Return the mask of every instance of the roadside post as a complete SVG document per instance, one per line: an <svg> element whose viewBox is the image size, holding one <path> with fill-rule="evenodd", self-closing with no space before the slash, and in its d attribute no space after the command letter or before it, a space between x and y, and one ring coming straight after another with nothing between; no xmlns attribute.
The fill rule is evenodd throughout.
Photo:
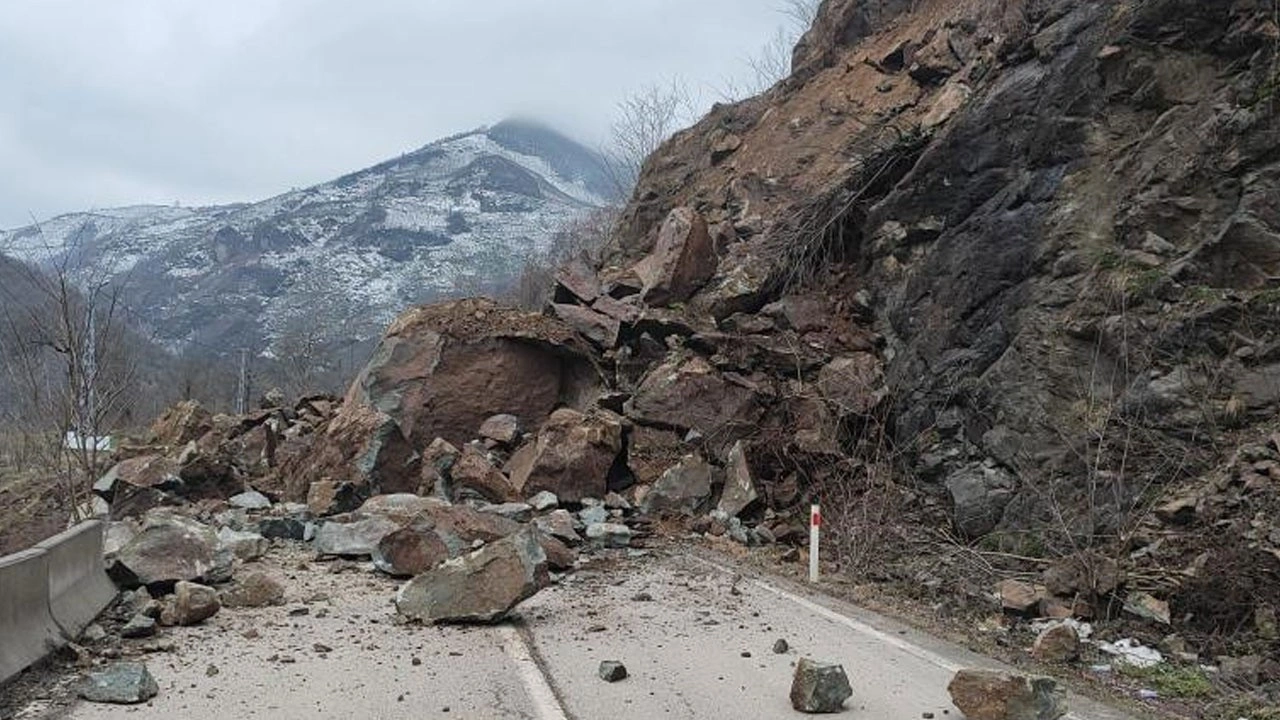
<svg viewBox="0 0 1280 720"><path fill-rule="evenodd" d="M819 556L821 516L820 505L815 503L811 505L810 522L809 555L809 583L817 583L819 578Z"/></svg>

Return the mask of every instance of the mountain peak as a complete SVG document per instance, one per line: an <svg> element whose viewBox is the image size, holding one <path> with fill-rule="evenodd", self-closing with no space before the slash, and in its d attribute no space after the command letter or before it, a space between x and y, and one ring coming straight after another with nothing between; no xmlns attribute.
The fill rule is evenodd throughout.
<svg viewBox="0 0 1280 720"><path fill-rule="evenodd" d="M176 347L192 341L209 345L265 347L308 317L337 327L359 321L362 333L373 333L407 305L449 295L498 292L509 286L529 255L544 248L559 229L609 196L607 178L600 155L539 121L516 118L439 140L417 150L321 184L250 204L201 208L139 207L66 214L35 227L0 233L0 246L27 260L49 260L48 247L89 249L84 261L130 275L139 312L160 338ZM317 312L318 302L334 305Z"/></svg>

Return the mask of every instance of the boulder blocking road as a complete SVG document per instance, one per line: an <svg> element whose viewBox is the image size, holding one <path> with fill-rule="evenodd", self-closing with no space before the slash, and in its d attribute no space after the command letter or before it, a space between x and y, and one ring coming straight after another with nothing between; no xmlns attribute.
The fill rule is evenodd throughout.
<svg viewBox="0 0 1280 720"><path fill-rule="evenodd" d="M350 718L620 718L801 717L787 699L796 662L802 657L844 664L854 691L844 714L864 718L962 717L951 704L945 687L957 668L1001 666L890 621L783 581L740 576L721 558L662 547L634 558L624 553L597 561L526 601L510 624L474 627L398 625L392 600L397 583L369 572L366 564L307 562L303 553L275 557L266 570L288 578L288 604L278 607L222 613L205 625L179 630L174 652L154 655L147 661L160 686L160 695L145 705L130 707L78 703L68 715L77 720L108 718ZM1126 720L1129 716L1073 695L1069 717L1081 720ZM599 678L600 663L620 660L628 669L628 678L611 684ZM787 653L773 652L778 639L787 640Z"/></svg>

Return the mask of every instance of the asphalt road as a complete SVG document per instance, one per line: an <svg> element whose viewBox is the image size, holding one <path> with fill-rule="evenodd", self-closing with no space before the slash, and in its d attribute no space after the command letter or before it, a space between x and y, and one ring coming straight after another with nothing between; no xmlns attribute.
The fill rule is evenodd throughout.
<svg viewBox="0 0 1280 720"><path fill-rule="evenodd" d="M780 581L740 577L716 558L660 552L579 572L523 604L516 623L482 628L396 626L391 601L396 584L362 570L334 573L331 565L276 558L274 571L288 581L291 602L283 608L224 611L203 627L173 631L178 650L149 657L148 663L162 693L147 705L130 708L79 703L69 711L74 719L370 718L375 720L438 718L588 720L803 717L791 709L788 696L794 663L803 656L844 664L855 692L843 716L879 720L962 717L951 705L944 687L957 668L1000 665L882 618ZM1071 717L1081 720L1129 720L1123 714L1073 696ZM631 676L611 685L596 675L601 660L620 660ZM772 652L776 640L785 638L791 649L782 655Z"/></svg>

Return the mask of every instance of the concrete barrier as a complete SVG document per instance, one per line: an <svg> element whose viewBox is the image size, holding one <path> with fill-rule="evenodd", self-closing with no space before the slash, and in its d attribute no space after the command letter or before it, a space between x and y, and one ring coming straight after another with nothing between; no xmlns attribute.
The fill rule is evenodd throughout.
<svg viewBox="0 0 1280 720"><path fill-rule="evenodd" d="M33 549L0 558L0 682L4 682L64 643L61 632L50 611L48 575L48 555L44 549Z"/></svg>
<svg viewBox="0 0 1280 720"><path fill-rule="evenodd" d="M103 542L106 525L102 520L88 520L36 546L47 553L49 604L52 616L68 639L74 639L116 598L118 590L106 574L103 556Z"/></svg>

